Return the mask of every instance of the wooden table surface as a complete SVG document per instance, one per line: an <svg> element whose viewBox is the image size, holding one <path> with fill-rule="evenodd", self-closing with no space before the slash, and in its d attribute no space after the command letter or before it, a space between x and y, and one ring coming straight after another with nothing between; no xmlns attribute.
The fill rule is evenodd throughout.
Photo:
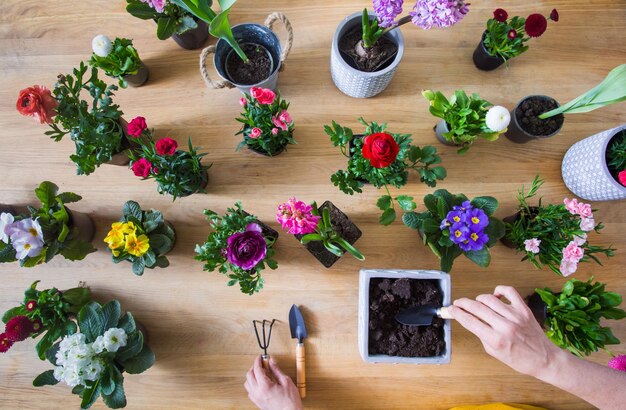
<svg viewBox="0 0 626 410"><path fill-rule="evenodd" d="M438 187L472 196L492 195L500 199L499 217L513 213L516 190L539 173L547 180L541 192L545 200L557 203L572 195L562 183L560 167L565 150L578 140L625 122L624 103L590 113L569 116L558 137L516 146L505 138L493 143L479 142L464 157L437 142L431 128L436 123L419 91L436 88L447 94L461 88L510 109L526 94L547 94L564 103L600 82L610 69L625 61L624 28L625 2L609 0L495 1L472 2L470 14L453 29L423 31L409 24L401 28L406 40L405 56L389 88L375 98L357 101L336 90L329 73L330 40L341 19L372 4L367 1L239 0L233 10L231 23L262 22L272 11L284 11L296 31L294 46L278 84L283 96L290 102L299 144L275 158L264 158L248 151L236 152L240 93L236 90L208 90L198 73L198 51L185 51L171 41L158 41L154 24L126 14L123 1L62 1L4 0L0 23L0 147L1 203L33 203L36 184L47 179L84 197L73 209L91 214L98 226L94 244L99 250L81 262L70 263L59 256L45 266L22 270L15 264L1 266L0 311L20 303L24 288L41 278L43 287L69 288L84 280L101 302L115 297L147 327L158 362L147 373L124 378L129 409L251 408L243 386L246 373L258 351L251 320L278 318L269 350L286 372L295 377L295 344L288 331L288 310L293 303L301 305L309 331L307 342L308 392L306 408L390 408L445 409L455 405L495 401L522 402L558 409L586 409L591 407L573 396L514 371L485 354L477 338L453 323L452 364L439 366L377 365L363 363L357 349L358 270L362 268L437 269L437 259L400 220L388 227L379 226L375 201L381 193L370 187L361 196L346 196L330 183L329 176L346 163L321 128L332 120L359 130L358 117L389 123L392 131L412 134L417 145L435 144L450 175ZM175 201L157 194L155 182L141 180L123 167L103 166L90 176L77 176L69 157L74 147L69 139L56 144L43 134L48 128L18 114L14 106L19 90L38 83L52 88L56 78L90 57L92 38L98 34L131 38L151 72L149 82L143 87L120 90L115 97L128 119L144 115L159 137L168 135L183 143L189 137L209 152L207 160L213 163L207 192ZM221 213L239 199L247 209L278 230L274 217L276 205L293 195L306 201L331 199L364 231L357 247L367 256L364 264L345 256L330 271L323 268L295 239L284 233L276 245L279 270L266 272L266 288L254 296L243 295L220 274L203 272L201 263L194 260L194 246L205 239L209 230L201 211L207 207ZM131 199L160 210L177 227L178 239L168 270L148 270L143 277L134 277L128 264L114 265L102 241L111 223L119 217L123 203ZM494 7L505 7L511 15L546 14L558 7L562 20L550 24L545 35L530 42L530 50L513 61L510 68L480 73L470 58ZM31 379L51 365L37 360L33 340L20 343L0 358L0 408L78 409L79 400L66 385L34 389ZM560 288L565 280L546 270L536 270L508 248L496 246L490 268L484 270L459 257L452 273L453 299L490 292L498 284L513 285L526 295L536 287ZM623 201L594 204L597 220L605 223L606 229L592 238L594 244L615 245L620 251L602 267L583 263L575 277L584 281L591 275L608 284L610 290L626 293L624 276L626 211ZM413 176L400 192L421 198L431 190ZM617 337L626 341L626 323L612 325ZM601 352L590 359L605 364L609 356ZM626 353L622 344L613 352Z"/></svg>

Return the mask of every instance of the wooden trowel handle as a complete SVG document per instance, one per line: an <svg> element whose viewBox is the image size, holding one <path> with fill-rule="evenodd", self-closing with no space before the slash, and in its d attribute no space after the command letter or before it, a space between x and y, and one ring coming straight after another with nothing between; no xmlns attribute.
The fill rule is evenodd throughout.
<svg viewBox="0 0 626 410"><path fill-rule="evenodd" d="M305 348L304 343L298 343L296 347L296 360L297 382L297 386L301 397L303 400L306 396L306 387L305 364Z"/></svg>
<svg viewBox="0 0 626 410"><path fill-rule="evenodd" d="M438 316L443 319L454 319L450 313L448 309L448 307L440 307L438 311Z"/></svg>
<svg viewBox="0 0 626 410"><path fill-rule="evenodd" d="M269 370L269 355L262 354L264 355L260 356L262 357L262 365L263 369L268 370Z"/></svg>

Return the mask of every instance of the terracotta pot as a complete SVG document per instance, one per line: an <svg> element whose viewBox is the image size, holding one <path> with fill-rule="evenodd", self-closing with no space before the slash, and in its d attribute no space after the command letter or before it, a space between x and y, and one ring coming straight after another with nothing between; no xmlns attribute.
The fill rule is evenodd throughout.
<svg viewBox="0 0 626 410"><path fill-rule="evenodd" d="M86 242L90 242L93 240L95 233L95 226L93 221L89 215L87 214L75 211L71 211L70 209L66 208L69 215L69 227L78 227L78 239Z"/></svg>

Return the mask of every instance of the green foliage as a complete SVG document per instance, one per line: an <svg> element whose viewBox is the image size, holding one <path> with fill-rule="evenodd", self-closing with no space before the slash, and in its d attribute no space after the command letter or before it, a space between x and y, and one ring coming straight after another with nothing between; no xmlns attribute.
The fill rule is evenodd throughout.
<svg viewBox="0 0 626 410"><path fill-rule="evenodd" d="M270 269L277 269L277 263L273 259L275 252L273 245L277 238L263 232L266 241L267 249L266 257L250 270L245 270L238 266L229 262L225 255L228 245L228 238L235 233L244 231L250 223L259 223L258 218L245 212L240 202L236 202L235 208L227 208L227 212L224 216L220 216L214 211L205 208L204 212L212 230L204 244L196 246L195 250L196 254L195 259L205 263L203 269L210 272L217 270L229 278L228 287L239 283L241 292L250 295L260 291L263 287L263 280L261 273L267 265Z"/></svg>
<svg viewBox="0 0 626 410"><path fill-rule="evenodd" d="M194 19L192 14L185 9L167 0L163 12L158 12L148 4L138 0L127 0L126 11L135 17L145 20L153 20L157 22L157 36L160 40L164 40L172 36L174 33L181 34L198 27L197 23ZM210 4L211 0L206 2Z"/></svg>
<svg viewBox="0 0 626 410"><path fill-rule="evenodd" d="M441 270L447 272L451 270L455 259L463 254L473 262L482 267L487 267L490 263L490 249L505 233L504 225L502 221L492 216L499 206L496 198L486 196L474 198L471 202L472 206L483 210L489 218L489 223L484 232L490 239L481 250L464 252L457 245L453 243L449 236L449 230L441 228L442 221L447 217L448 212L452 210L454 206L459 206L469 198L462 194L454 195L443 189L423 197L426 210L420 213L408 210L403 216L403 222L406 226L419 232L424 242L440 260Z"/></svg>
<svg viewBox="0 0 626 410"><path fill-rule="evenodd" d="M142 63L136 49L133 47L132 40L124 38L115 38L112 44L112 51L105 57L101 57L93 53L89 62L90 66L103 70L107 75L118 78L120 87L126 88L127 83L123 76L137 74Z"/></svg>
<svg viewBox="0 0 626 410"><path fill-rule="evenodd" d="M619 182L618 175L621 171L626 170L626 131L622 130L612 137L607 148L607 163L609 170L615 179Z"/></svg>
<svg viewBox="0 0 626 410"><path fill-rule="evenodd" d="M246 145L255 150L264 152L271 156L281 151L289 144L298 144L293 137L294 127L293 120L287 126L287 131L276 127L272 121L272 117L278 117L282 112L287 110L290 104L281 99L278 92L272 104L261 104L254 98L247 94L244 95L247 102L243 112L236 120L242 123L243 127L236 135L243 134L244 138L237 147L237 151ZM252 139L249 135L253 128L259 128L262 132L260 136ZM278 129L278 133L275 136L272 132L273 129Z"/></svg>
<svg viewBox="0 0 626 410"><path fill-rule="evenodd" d="M370 18L368 12L364 7L362 15L362 39L363 47L367 49L371 48L382 36L385 32L383 27L379 27L377 18Z"/></svg>
<svg viewBox="0 0 626 410"><path fill-rule="evenodd" d="M76 333L76 326L71 318L91 299L90 289L83 287L74 288L61 292L55 288L38 291L36 288L39 281L35 281L24 293L24 299L21 305L10 309L3 314L2 320L5 324L12 318L19 315L27 316L31 321L40 321L42 325L40 332L31 334L32 338L42 337L36 346L36 350L40 359L44 361L46 351L50 349L56 341L67 335ZM26 307L26 303L36 302L35 308L29 311Z"/></svg>
<svg viewBox="0 0 626 410"><path fill-rule="evenodd" d="M449 100L439 91L435 92L430 90L426 90L421 93L430 103L429 111L434 116L443 119L446 123L449 131L442 134L446 140L461 147L458 151L459 155L467 152L472 144L479 138L483 138L489 141L493 141L499 138L500 135L506 132L506 129L499 132L495 132L488 128L485 121L487 111L493 106L490 102L482 99L475 93L468 97L464 90L458 90L451 96Z"/></svg>
<svg viewBox="0 0 626 410"><path fill-rule="evenodd" d="M514 244L518 252L522 252L526 255L521 260L529 260L536 268L541 269L544 264L555 273L562 276L560 266L563 255L562 250L577 237L582 237L587 233L580 228L581 220L580 216L570 213L564 204L552 204L544 205L539 199L537 206L530 206L527 200L534 197L544 182L536 175L527 193L524 186L518 191L517 199L519 203L518 212L514 220L505 222L506 232L506 239ZM611 246L607 248L600 246L590 245L587 240L580 246L584 251L584 255L580 261L585 262L592 260L601 265L596 255L603 254L609 257L614 256L614 250ZM536 238L540 240L539 253L536 254L525 250L525 240ZM593 230L597 233L605 227L599 222Z"/></svg>
<svg viewBox="0 0 626 410"><path fill-rule="evenodd" d="M122 112L112 100L117 86L107 84L98 78L98 71L94 66L89 77L85 77L88 68L82 61L78 68L73 69L72 74L60 75L53 91L53 95L59 103L54 121L50 126L52 130L45 133L58 142L68 133L75 145L77 151L69 158L77 165L77 175L88 175L102 164L112 159L113 155L122 151L122 142L125 137L120 122ZM82 90L90 96L88 100L81 99Z"/></svg>
<svg viewBox="0 0 626 410"><path fill-rule="evenodd" d="M586 282L574 279L568 280L559 294L555 294L548 288L535 290L547 306L547 318L545 324L547 328L547 336L558 346L566 349L580 357L586 356L601 349L605 349L605 345L617 344L621 343L613 334L610 328L601 326L600 322L601 318L619 320L626 317L626 312L618 307L622 301L622 297L617 293L605 291L605 284L598 282L592 283L593 277Z"/></svg>
<svg viewBox="0 0 626 410"><path fill-rule="evenodd" d="M508 65L508 60L519 55L528 50L526 43L530 38L525 31L525 23L526 19L522 17L516 16L505 22L500 22L496 19L492 18L487 21L487 27L483 41L483 43L489 54L503 59ZM514 30L517 34L513 40L508 37L510 30Z"/></svg>
<svg viewBox="0 0 626 410"><path fill-rule="evenodd" d="M411 197L404 195L393 197L389 190L389 185L400 188L408 182L409 170L416 171L420 177L420 181L431 187L436 186L437 180L443 180L447 175L445 168L435 165L441 163L441 159L437 154L436 148L429 146L420 147L411 144L411 134L390 134L399 146L399 151L394 162L385 168L376 168L362 154L363 142L364 138L374 133L386 132L387 124L379 124L375 122L368 123L362 118L358 120L366 127L364 135L354 135L353 131L332 121L332 126L325 125L324 129L334 146L340 147L342 154L348 158L348 165L347 170L340 170L331 176L331 182L346 194L352 195L356 192L361 193L365 182L369 182L379 189L384 187L387 194L378 199L377 205L382 212L379 222L384 225L389 225L396 219L395 202L405 211L415 209L416 205Z"/></svg>

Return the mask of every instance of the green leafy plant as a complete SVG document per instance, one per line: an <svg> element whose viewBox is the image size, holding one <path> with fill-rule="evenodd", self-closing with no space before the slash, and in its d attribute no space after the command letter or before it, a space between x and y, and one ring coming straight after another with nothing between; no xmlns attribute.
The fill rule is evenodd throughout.
<svg viewBox="0 0 626 410"><path fill-rule="evenodd" d="M504 107L496 106L487 101L482 99L475 93L468 97L464 90L458 90L448 99L439 91L424 90L422 94L430 103L429 111L434 116L444 120L449 130L441 135L449 142L461 147L457 153L464 154L477 139L481 138L491 141L497 140L501 134L505 133L510 120L510 115ZM488 115L493 108L494 115ZM505 118L498 118L498 114L502 115Z"/></svg>
<svg viewBox="0 0 626 410"><path fill-rule="evenodd" d="M142 64L136 49L133 46L132 40L124 38L115 38L111 45L111 51L104 57L98 55L94 52L91 57L89 64L93 67L103 70L109 76L118 78L119 86L123 88L127 88L127 83L123 76L137 74Z"/></svg>
<svg viewBox="0 0 626 410"><path fill-rule="evenodd" d="M123 207L123 215L119 222L113 223L109 232L104 240L112 254L112 259L115 264L126 260L132 263L132 271L137 275L143 275L145 267L151 269L157 267L164 268L169 266L169 262L165 255L173 248L176 239L174 229L164 218L162 213L156 210L143 211L138 203L134 201L127 201Z"/></svg>
<svg viewBox="0 0 626 410"><path fill-rule="evenodd" d="M626 317L626 312L618 307L622 301L622 296L617 293L605 291L605 284L598 282L593 283L593 277L586 282L573 279L567 281L558 295L548 288L534 289L546 305L546 321L543 325L547 328L546 334L556 345L569 351L579 357L586 356L601 349L605 349L605 345L617 344L621 343L613 334L610 328L601 326L600 322L601 318L619 320Z"/></svg>
<svg viewBox="0 0 626 410"><path fill-rule="evenodd" d="M242 293L250 295L260 291L263 287L264 281L260 274L266 266L273 270L277 268L278 264L273 258L275 252L273 246L278 237L278 233L259 224L258 218L243 211L241 202L237 202L234 208L227 208L227 213L223 216L218 215L215 211L205 209L204 213L212 230L204 244L195 246L196 260L204 262L204 270L211 272L217 270L229 278L228 286L232 286L238 283ZM243 254L238 253L243 250ZM239 242L240 246L236 246Z"/></svg>
<svg viewBox="0 0 626 410"><path fill-rule="evenodd" d="M451 272L454 260L459 256L464 255L473 262L482 267L489 266L491 259L489 248L495 245L500 238L504 236L505 231L503 222L492 216L498 208L498 201L494 198L489 196L477 197L470 201L465 195L461 194L454 195L446 190L437 190L432 194L426 195L423 200L427 210L420 213L412 211L406 212L403 216L403 221L406 226L418 231L424 242L440 260L441 271Z"/></svg>
<svg viewBox="0 0 626 410"><path fill-rule="evenodd" d="M517 56L527 51L529 46L525 43L531 39L525 32L524 27L526 19L523 17L515 16L510 19L502 21L492 18L487 21L486 29L483 41L483 43L489 54L502 58L508 65L508 60Z"/></svg>
<svg viewBox="0 0 626 410"><path fill-rule="evenodd" d="M590 90L567 103L555 109L539 115L539 118L544 119L552 117L559 114L582 113L589 112L599 108L626 100L626 64L622 64L611 71L600 84Z"/></svg>
<svg viewBox="0 0 626 410"><path fill-rule="evenodd" d="M58 142L65 136L69 134L76 147L76 153L69 157L77 165L77 175L89 174L102 164L112 159L113 155L122 151L125 137L120 122L122 112L112 100L117 86L107 84L98 78L98 71L94 66L89 77L85 77L88 68L82 61L78 68L73 69L72 74L60 75L53 91L54 96L59 104L56 110L57 114L50 126L52 130L45 133ZM84 90L90 97L89 101L82 99L81 95Z"/></svg>
<svg viewBox="0 0 626 410"><path fill-rule="evenodd" d="M190 30L196 29L198 25L194 19L192 13L168 0L166 0L163 9L159 11L150 6L147 2L143 2L140 0L127 0L126 11L135 17L145 20L154 20L157 24L157 37L161 40L166 40L174 34L182 34ZM204 1L210 5L211 1Z"/></svg>
<svg viewBox="0 0 626 410"><path fill-rule="evenodd" d="M626 171L626 131L622 130L612 137L607 148L607 165L611 173L616 181L620 181L623 185L622 179L618 176Z"/></svg>
<svg viewBox="0 0 626 410"><path fill-rule="evenodd" d="M5 324L18 315L25 316L33 322L40 324L40 329L32 334L33 339L43 335L36 346L36 351L40 359L44 361L46 351L59 339L67 335L76 333L77 329L76 324L72 320L83 306L91 300L91 294L89 289L85 287L72 288L62 292L55 288L40 290L35 289L40 281L35 281L24 293L24 299L21 305L10 309L3 314L2 320Z"/></svg>
<svg viewBox="0 0 626 410"><path fill-rule="evenodd" d="M348 166L346 170L340 170L331 176L331 182L346 194L362 193L362 188L367 181L378 189L384 187L387 193L378 199L377 205L383 212L378 221L385 226L391 224L396 218L395 202L403 211L411 211L417 207L411 196L403 195L393 197L389 190L389 185L399 188L405 185L408 181L409 170L416 171L420 177L420 181L431 187L436 186L437 180L443 180L447 174L445 168L433 165L441 163L441 159L437 154L436 148L429 146L419 147L411 144L410 134L390 134L385 132L387 124L379 124L375 122L368 123L362 118L358 120L366 127L364 135L355 135L350 128L343 127L333 121L331 126L325 125L324 128L334 146L339 146L343 155L348 158Z"/></svg>
<svg viewBox="0 0 626 410"><path fill-rule="evenodd" d="M111 408L123 408L127 403L123 385L123 372L130 374L141 374L155 363L155 355L145 342L146 335L140 330L131 313L127 312L122 317L119 301L113 300L103 306L96 302L87 303L78 313L78 321L79 333L66 337L46 352L47 359L55 366L55 370L48 370L40 374L33 382L34 386L56 385L62 380L72 388L72 393L81 397L81 409L89 409L101 395L105 405ZM80 362L75 359L76 354L69 354L70 350L80 351Z"/></svg>

